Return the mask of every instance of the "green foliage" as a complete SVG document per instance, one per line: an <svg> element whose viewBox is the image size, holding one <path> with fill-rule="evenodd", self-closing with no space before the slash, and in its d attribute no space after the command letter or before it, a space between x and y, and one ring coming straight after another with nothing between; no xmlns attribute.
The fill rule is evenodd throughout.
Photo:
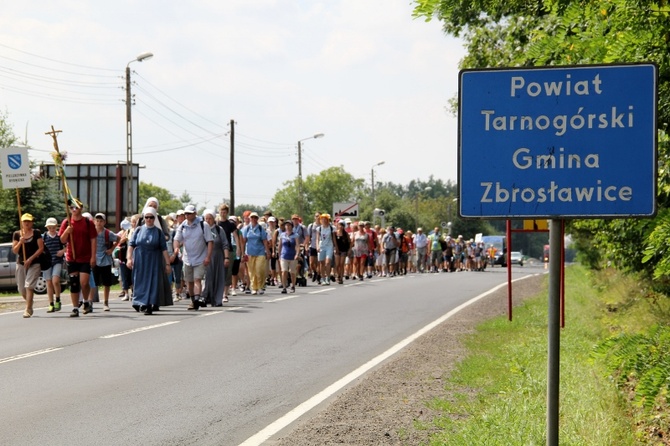
<svg viewBox="0 0 670 446"><path fill-rule="evenodd" d="M313 174L304 179L302 187L303 195L302 204L304 221L312 221L308 216L316 212L332 213L333 203L342 202L357 202L362 195L361 190L364 184L364 180L355 178L344 170L342 166L325 169L318 174ZM269 205L275 214L286 217L299 212L301 202L297 179L284 183L285 187L276 193Z"/></svg>
<svg viewBox="0 0 670 446"><path fill-rule="evenodd" d="M619 387L634 392L634 402L647 409L651 408L658 402L658 398L666 399L670 386L670 326L655 325L645 333L622 334L608 338L596 346L593 351L593 357L604 359L614 380Z"/></svg>
<svg viewBox="0 0 670 446"><path fill-rule="evenodd" d="M138 209L137 212L141 212L148 198L153 197L157 198L159 202L159 212L164 215L165 215L171 212L175 212L180 209L183 209L184 204L172 194L168 190L150 183L140 182L139 189ZM183 194L180 198L184 198ZM189 204L190 200L186 203Z"/></svg>

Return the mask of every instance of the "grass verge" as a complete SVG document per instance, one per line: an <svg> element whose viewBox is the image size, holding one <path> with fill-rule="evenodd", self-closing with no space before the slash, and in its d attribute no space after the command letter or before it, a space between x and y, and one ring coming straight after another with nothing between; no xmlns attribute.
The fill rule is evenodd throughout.
<svg viewBox="0 0 670 446"><path fill-rule="evenodd" d="M461 362L448 380L447 388L448 398L430 401L428 406L441 412L441 416L432 421L441 431L432 437L429 445L542 445L546 443L547 305L546 279L545 285L536 298L529 299L514 310L514 319L511 323L504 317L491 320L479 326L466 342L470 355ZM620 393L607 377L608 373L603 362L591 359L594 346L611 334L611 327L602 319L606 307L600 299L603 288L593 287L593 279L585 269L578 265L566 270L566 326L561 333L560 420L560 444L565 445L636 445L632 422Z"/></svg>

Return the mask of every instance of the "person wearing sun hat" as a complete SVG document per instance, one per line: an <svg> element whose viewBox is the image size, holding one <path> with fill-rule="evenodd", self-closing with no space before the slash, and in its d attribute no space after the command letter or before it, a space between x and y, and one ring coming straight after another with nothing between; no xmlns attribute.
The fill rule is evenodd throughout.
<svg viewBox="0 0 670 446"><path fill-rule="evenodd" d="M17 255L16 270L16 280L19 291L26 302L26 307L22 317L29 318L33 315L33 305L34 289L40 276L40 264L38 258L44 249L44 244L39 230L33 228L33 216L28 213L21 214L21 229L13 233L13 239L12 252Z"/></svg>
<svg viewBox="0 0 670 446"><path fill-rule="evenodd" d="M51 217L46 220L45 226L48 230L43 236L44 244L51 257L51 266L49 269L42 271L42 275L47 285L47 294L49 302L49 307L47 311L49 313L61 310L62 305L60 297L61 293L61 273L63 265L63 258L65 254L65 246L58 235L58 222L55 218Z"/></svg>
<svg viewBox="0 0 670 446"><path fill-rule="evenodd" d="M255 212L249 213L250 224L242 229L241 234L241 239L245 255L243 261L248 264L248 273L250 277L250 294L255 295L264 293L263 287L265 282L266 270L266 263L270 256L270 247L267 238L267 232L259 223L259 215Z"/></svg>

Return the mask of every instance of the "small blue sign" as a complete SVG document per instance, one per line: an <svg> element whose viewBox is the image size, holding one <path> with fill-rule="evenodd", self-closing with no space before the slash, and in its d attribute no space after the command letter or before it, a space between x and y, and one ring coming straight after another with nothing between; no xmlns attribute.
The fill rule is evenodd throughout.
<svg viewBox="0 0 670 446"><path fill-rule="evenodd" d="M459 153L458 172L460 216L473 218L584 218L652 216L656 213L657 162L657 67L653 64L632 64L518 69L462 70L459 79Z"/></svg>
<svg viewBox="0 0 670 446"><path fill-rule="evenodd" d="M21 168L22 162L22 155L20 154L8 154L7 157L8 165L11 169L16 170L20 168Z"/></svg>

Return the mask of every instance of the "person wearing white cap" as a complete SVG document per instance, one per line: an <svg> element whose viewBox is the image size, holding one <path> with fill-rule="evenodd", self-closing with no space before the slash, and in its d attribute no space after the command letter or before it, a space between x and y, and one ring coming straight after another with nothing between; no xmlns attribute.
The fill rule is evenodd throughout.
<svg viewBox="0 0 670 446"><path fill-rule="evenodd" d="M174 250L178 251L183 244L183 276L188 288L189 295L191 296L191 304L188 309L191 310L198 310L200 306L206 306L206 302L201 295L202 289L202 280L205 274L206 268L210 263L213 249L213 240L211 231L206 223L197 217L195 206L187 205L184 210L187 219L179 225L175 233L173 245Z"/></svg>
<svg viewBox="0 0 670 446"><path fill-rule="evenodd" d="M49 303L48 313L61 310L62 303L60 299L61 289L61 273L63 265L63 257L65 253L65 246L61 241L57 231L58 227L58 222L55 218L51 217L46 220L45 226L48 230L43 236L44 244L51 256L51 262L52 264L50 268L41 272L47 284L47 292ZM54 300L54 293L55 295L55 303Z"/></svg>

